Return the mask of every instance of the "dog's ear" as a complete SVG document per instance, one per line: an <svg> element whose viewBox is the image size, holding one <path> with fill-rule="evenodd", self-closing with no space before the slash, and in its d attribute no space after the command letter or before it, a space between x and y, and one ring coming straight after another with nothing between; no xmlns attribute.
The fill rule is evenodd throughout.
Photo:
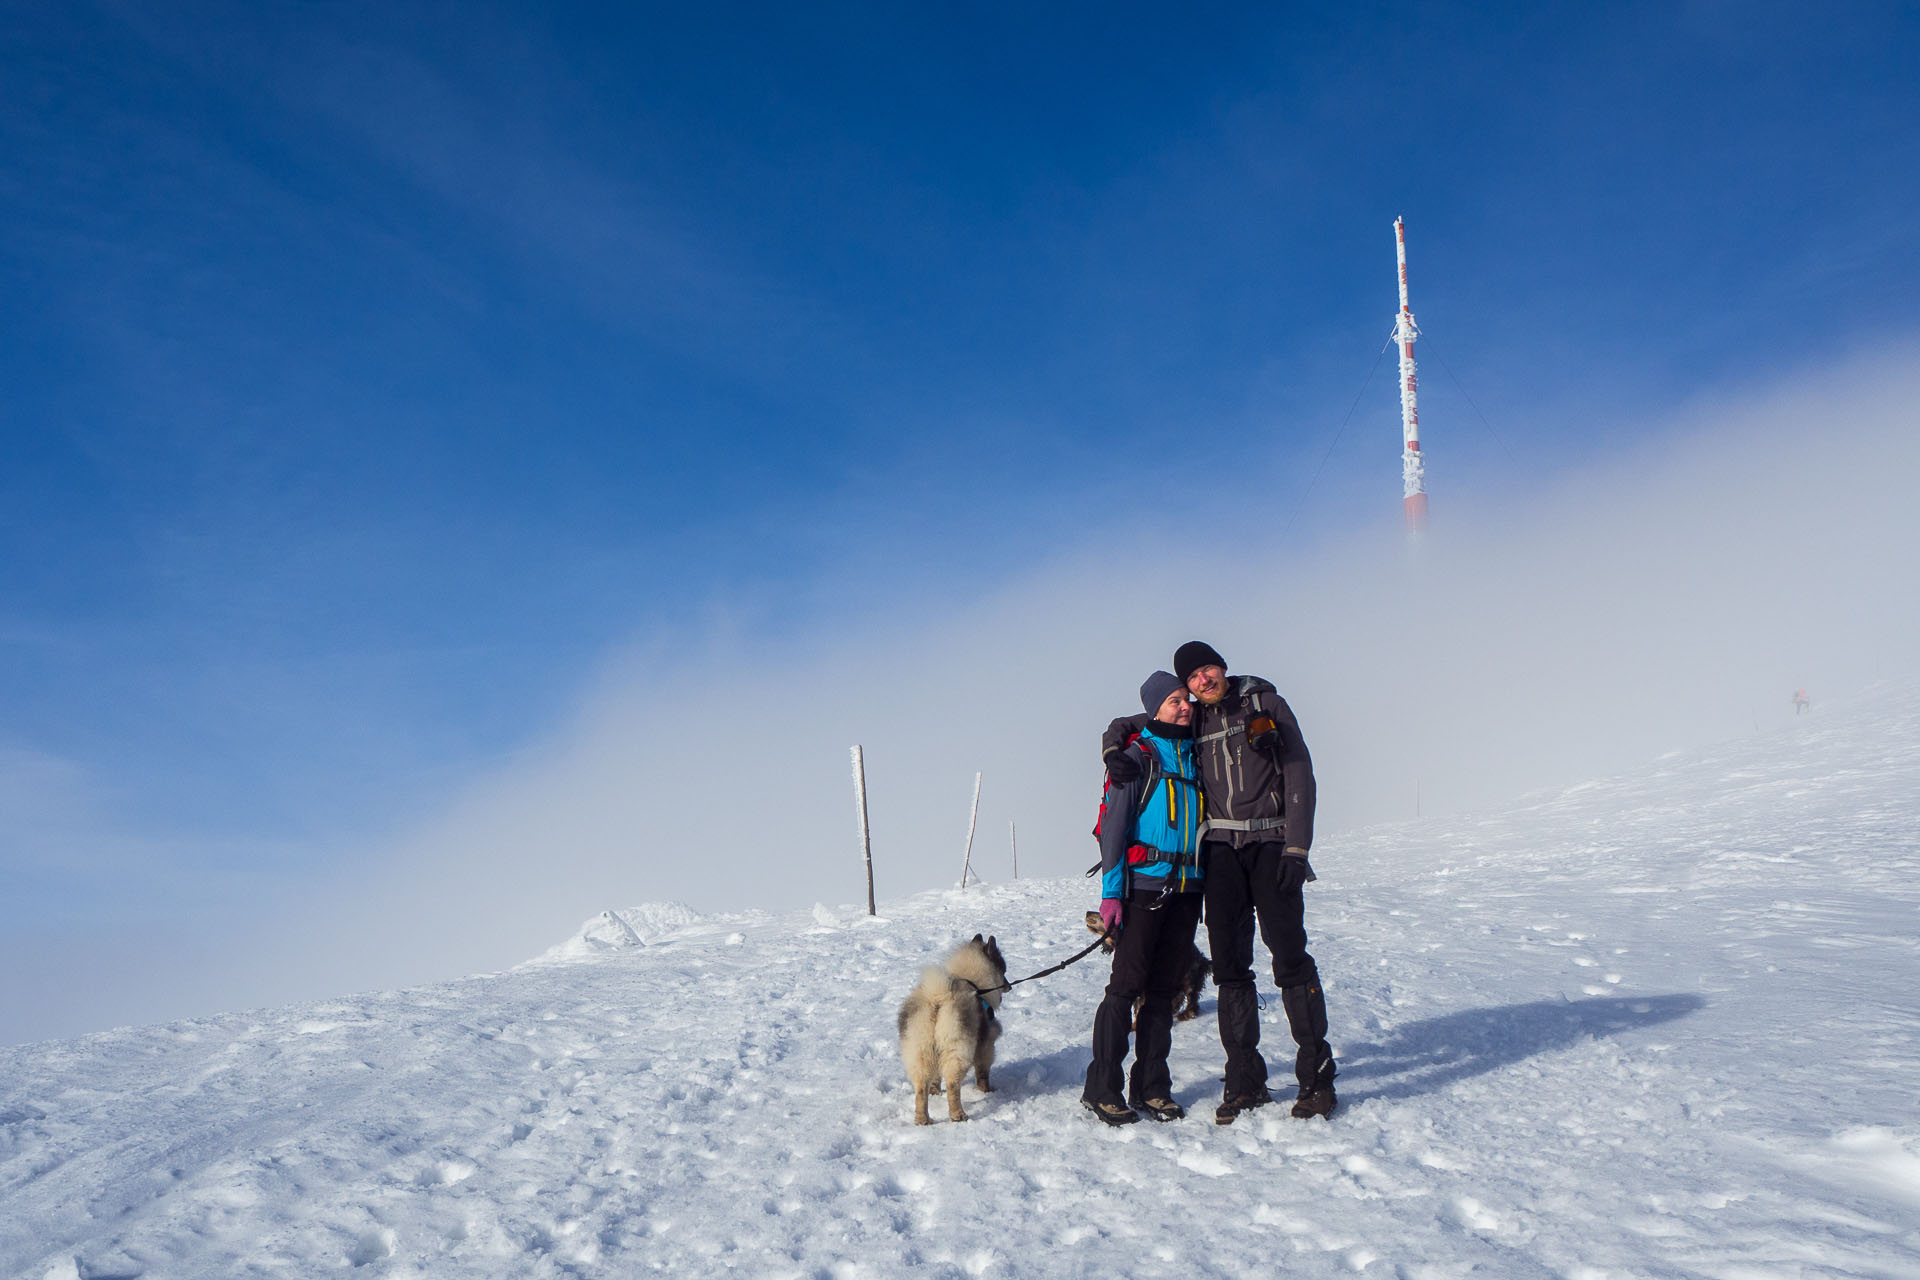
<svg viewBox="0 0 1920 1280"><path fill-rule="evenodd" d="M984 944L985 940L981 934L977 932L971 940L975 943L980 943Z"/></svg>

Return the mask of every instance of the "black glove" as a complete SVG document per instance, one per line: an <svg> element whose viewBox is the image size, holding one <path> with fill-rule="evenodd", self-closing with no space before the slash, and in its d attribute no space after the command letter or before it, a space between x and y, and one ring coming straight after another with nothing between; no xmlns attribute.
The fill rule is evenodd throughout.
<svg viewBox="0 0 1920 1280"><path fill-rule="evenodd" d="M1290 851L1283 854L1279 860L1277 883L1281 893L1291 893L1302 889L1307 880L1309 868L1308 858L1305 853L1295 853Z"/></svg>
<svg viewBox="0 0 1920 1280"><path fill-rule="evenodd" d="M1280 747L1281 739L1277 724L1272 717L1264 714L1256 714L1248 723L1246 727L1249 745L1257 751L1264 753L1272 753Z"/></svg>
<svg viewBox="0 0 1920 1280"><path fill-rule="evenodd" d="M1138 762L1126 751L1120 750L1106 756L1107 777L1115 786L1125 786L1138 780L1142 775L1142 769Z"/></svg>

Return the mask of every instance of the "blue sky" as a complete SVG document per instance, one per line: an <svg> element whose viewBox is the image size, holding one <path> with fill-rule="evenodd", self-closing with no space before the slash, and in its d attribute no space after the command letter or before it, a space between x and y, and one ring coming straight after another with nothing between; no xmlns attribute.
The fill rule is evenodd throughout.
<svg viewBox="0 0 1920 1280"><path fill-rule="evenodd" d="M8 5L0 71L0 658L0 938L48 938L85 921L194 918L354 871L348 850L434 811L452 790L539 742L618 654L699 683L726 645L840 652L904 609L987 593L1044 558L1084 553L1122 564L1141 545L1214 546L1177 520L1182 489L1224 498L1249 524L1308 548L1398 523L1398 418L1390 357L1335 438L1391 326L1393 217L1408 219L1435 521L1522 495L1638 446L1689 399L1836 359L1909 326L1920 270L1906 219L1920 193L1920 20L1904 5L1225 6L1197 16L1153 6L988 6Z"/></svg>

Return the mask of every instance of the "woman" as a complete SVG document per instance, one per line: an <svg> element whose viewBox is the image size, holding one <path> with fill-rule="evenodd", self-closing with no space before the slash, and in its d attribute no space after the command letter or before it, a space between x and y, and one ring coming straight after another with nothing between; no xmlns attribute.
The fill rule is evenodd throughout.
<svg viewBox="0 0 1920 1280"><path fill-rule="evenodd" d="M1116 940L1110 981L1094 1021L1092 1055L1081 1102L1105 1123L1119 1125L1137 1122L1139 1109L1160 1122L1180 1119L1185 1110L1171 1098L1168 1058L1175 997L1182 985L1201 911L1202 870L1197 863L1203 804L1194 765L1191 705L1184 685L1171 673L1157 670L1141 687L1141 700L1150 719L1122 753L1126 766L1110 770L1100 828L1102 881L1101 920ZM1138 1000L1134 1067L1122 1098L1122 1070Z"/></svg>

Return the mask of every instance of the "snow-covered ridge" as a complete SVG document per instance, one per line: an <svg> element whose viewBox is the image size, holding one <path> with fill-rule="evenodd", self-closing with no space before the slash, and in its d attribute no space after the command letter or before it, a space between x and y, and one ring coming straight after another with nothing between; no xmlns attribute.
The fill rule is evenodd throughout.
<svg viewBox="0 0 1920 1280"><path fill-rule="evenodd" d="M1176 1026L1171 1067L1188 1121L1105 1131L1077 1107L1087 1034L1104 977L1098 957L1008 993L994 1095L968 1095L969 1124L913 1127L892 1020L921 963L975 930L996 933L1017 977L1080 948L1091 887L1081 878L992 884L863 906L722 917L661 903L598 916L537 964L456 983L0 1050L0 1276L48 1277L368 1274L390 1276L1237 1276L1884 1276L1920 1274L1920 938L1920 697L1897 689L1851 706L1825 706L1786 730L1665 757L1636 772L1477 815L1400 824L1321 842L1308 912L1341 1062L1341 1109L1332 1122L1297 1123L1270 1107L1223 1129L1207 1122L1221 1067L1209 992L1200 1021ZM1262 1016L1276 1086L1291 1048L1276 1000Z"/></svg>

